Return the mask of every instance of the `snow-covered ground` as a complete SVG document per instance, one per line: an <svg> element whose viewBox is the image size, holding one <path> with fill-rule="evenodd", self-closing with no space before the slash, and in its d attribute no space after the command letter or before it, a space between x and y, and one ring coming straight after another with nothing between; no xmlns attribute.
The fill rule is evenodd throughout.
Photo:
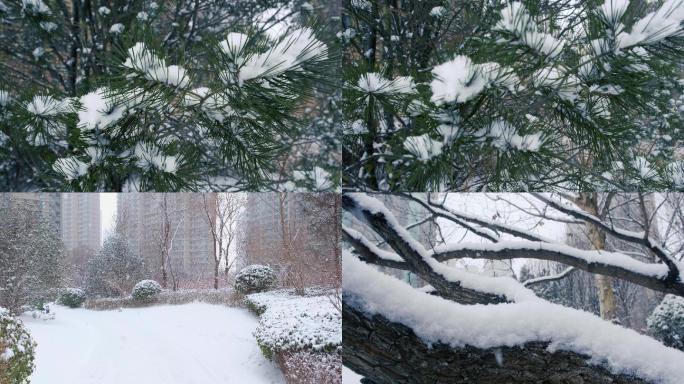
<svg viewBox="0 0 684 384"><path fill-rule="evenodd" d="M342 384L358 384L363 377L355 373L355 372L348 368L343 366L342 373Z"/></svg>
<svg viewBox="0 0 684 384"><path fill-rule="evenodd" d="M276 365L263 357L253 336L258 320L245 309L199 303L181 305L128 309L117 311L96 311L57 307L56 320L37 320L26 316L22 318L38 345L37 352L36 370L31 378L32 384L88 383L93 384L128 383L203 384L244 383L284 383L284 378Z"/></svg>

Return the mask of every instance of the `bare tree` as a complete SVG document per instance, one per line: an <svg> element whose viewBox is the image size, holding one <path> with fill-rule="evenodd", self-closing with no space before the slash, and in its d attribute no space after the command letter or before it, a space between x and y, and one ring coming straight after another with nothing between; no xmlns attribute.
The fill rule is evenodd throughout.
<svg viewBox="0 0 684 384"><path fill-rule="evenodd" d="M207 219L213 242L213 247L214 277L213 283L214 289L219 289L219 272L221 264L224 263L224 270L226 277L235 262L236 258L230 259L229 251L236 238L237 225L244 203L244 198L241 194L231 193L210 193L208 194L203 194L203 206Z"/></svg>
<svg viewBox="0 0 684 384"><path fill-rule="evenodd" d="M174 291L178 289L178 281L171 262L171 257L174 239L185 218L185 213L186 207L182 206L178 207L169 207L168 193L162 193L160 202L161 226L157 244L158 244L160 259L160 266L162 278L162 287L166 289L168 285L168 275L171 274L172 284L172 288Z"/></svg>

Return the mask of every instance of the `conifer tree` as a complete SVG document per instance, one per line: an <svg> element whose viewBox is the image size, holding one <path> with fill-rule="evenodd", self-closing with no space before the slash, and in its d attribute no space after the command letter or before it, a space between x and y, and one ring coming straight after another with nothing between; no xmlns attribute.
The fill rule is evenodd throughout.
<svg viewBox="0 0 684 384"><path fill-rule="evenodd" d="M625 0L590 1L578 3L563 1L385 1L349 0L345 9L345 30L339 34L345 45L345 105L346 127L344 143L345 184L380 190L506 190L683 188L683 167L675 152L682 139L682 69L684 5L681 0L668 0L650 3Z"/></svg>
<svg viewBox="0 0 684 384"><path fill-rule="evenodd" d="M51 190L149 190L166 191L191 190L335 188L329 162L319 161L322 156L312 156L306 163L299 142L311 140L316 113L303 113L306 103L320 104L313 94L329 96L332 68L337 59L334 48L319 38L320 31L314 29L316 8L308 3L263 1L155 2L131 0L114 2L23 0L1 8L0 50L13 70L6 71L0 96L0 182L4 190L46 189Z"/></svg>

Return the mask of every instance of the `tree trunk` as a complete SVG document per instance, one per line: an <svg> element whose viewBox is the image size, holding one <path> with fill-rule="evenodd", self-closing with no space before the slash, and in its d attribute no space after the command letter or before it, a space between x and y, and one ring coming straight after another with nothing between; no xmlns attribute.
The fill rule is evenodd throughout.
<svg viewBox="0 0 684 384"><path fill-rule="evenodd" d="M343 364L367 378L366 383L385 384L400 384L404 383L419 384L526 384L532 383L551 384L646 384L644 380L614 374L602 367L587 364L589 357L566 351L547 352L547 342L532 342L520 347L507 347L484 349L469 347L455 348L442 344L427 345L409 328L401 324L392 322L380 315L370 316L354 308L350 297L345 296L343 303L343 335L344 339Z"/></svg>
<svg viewBox="0 0 684 384"><path fill-rule="evenodd" d="M613 282L611 277L598 274L594 276L598 291L598 295L600 307L600 317L606 320L613 321L618 320L617 309L617 303L613 287ZM598 195L595 191L590 193L580 193L578 201L578 205L588 213L597 216L599 212L598 207ZM605 250L606 246L606 236L604 232L594 224L588 223L586 224L590 242L595 250Z"/></svg>
<svg viewBox="0 0 684 384"><path fill-rule="evenodd" d="M218 290L219 282L219 262L215 262L214 271L214 289L217 290Z"/></svg>

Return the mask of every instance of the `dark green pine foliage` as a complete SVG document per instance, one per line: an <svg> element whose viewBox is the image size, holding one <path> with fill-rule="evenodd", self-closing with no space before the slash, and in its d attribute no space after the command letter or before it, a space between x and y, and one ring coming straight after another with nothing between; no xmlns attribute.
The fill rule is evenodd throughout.
<svg viewBox="0 0 684 384"><path fill-rule="evenodd" d="M315 25L317 7L300 1L286 3L263 1L152 2L148 1L90 2L72 1L69 10L64 1L24 0L2 9L2 54L19 70L3 72L0 93L0 183L4 190L42 189L47 190L248 190L312 188L330 189L337 185L321 152L308 156L308 163L300 160L305 154L299 144L311 142L316 113L306 113L306 104L319 105L330 97L337 59L334 48L323 41L324 33L307 25Z"/></svg>
<svg viewBox="0 0 684 384"><path fill-rule="evenodd" d="M345 42L345 89L344 184L352 188L383 190L505 190L510 191L584 189L684 189L684 165L675 153L682 141L682 69L684 4L678 0L650 3L625 0L590 1L579 4L563 1L393 1L347 0L340 37Z"/></svg>

